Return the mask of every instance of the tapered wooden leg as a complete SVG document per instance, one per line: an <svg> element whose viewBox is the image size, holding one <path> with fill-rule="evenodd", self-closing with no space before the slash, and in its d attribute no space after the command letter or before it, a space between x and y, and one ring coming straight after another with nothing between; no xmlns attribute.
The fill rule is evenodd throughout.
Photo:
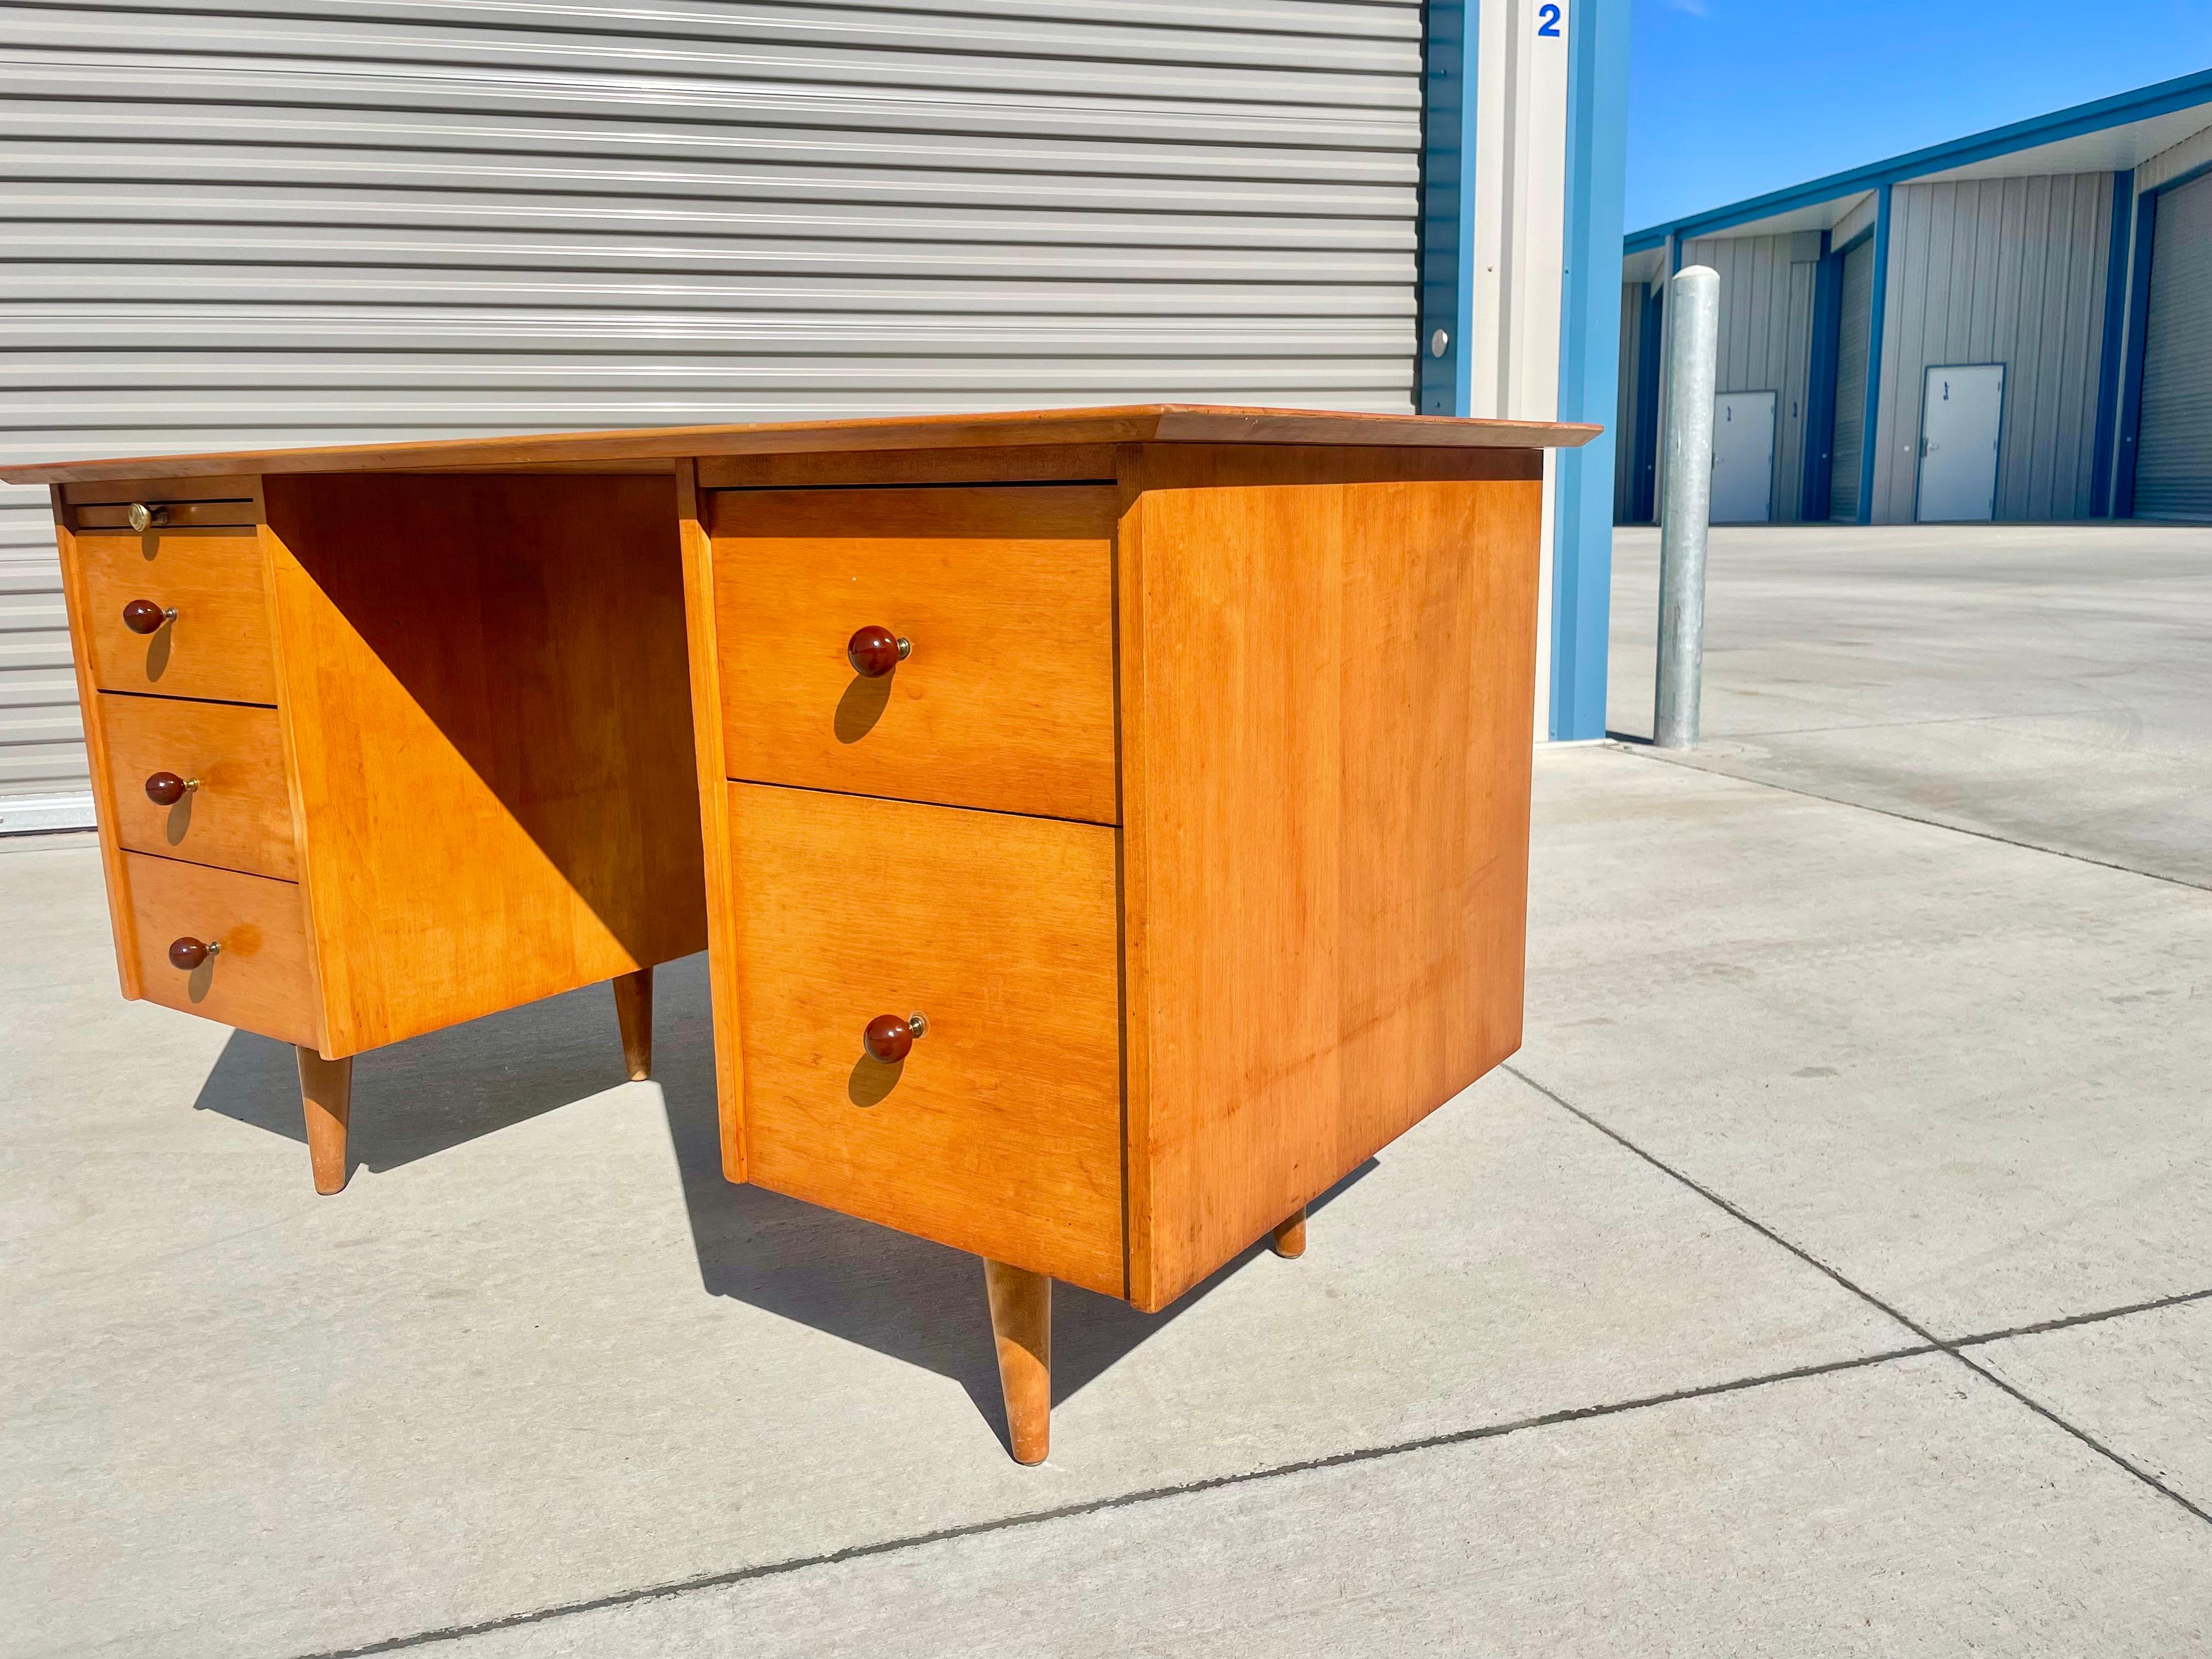
<svg viewBox="0 0 2212 1659"><path fill-rule="evenodd" d="M1273 1230L1271 1246L1276 1255L1287 1259L1295 1259L1304 1255L1306 1246L1306 1209L1302 1207Z"/></svg>
<svg viewBox="0 0 2212 1659"><path fill-rule="evenodd" d="M1012 1456L1021 1465L1042 1463L1048 1451L1051 1395L1051 1279L1044 1275L985 1258L983 1265Z"/></svg>
<svg viewBox="0 0 2212 1659"><path fill-rule="evenodd" d="M348 1137L353 1058L326 1060L313 1048L297 1045L295 1051L302 1098L305 1125L315 1188L319 1194L331 1194L343 1190L349 1178Z"/></svg>
<svg viewBox="0 0 2212 1659"><path fill-rule="evenodd" d="M647 967L615 978L611 982L628 1075L631 1080L644 1080L650 1076L652 1060L653 968Z"/></svg>

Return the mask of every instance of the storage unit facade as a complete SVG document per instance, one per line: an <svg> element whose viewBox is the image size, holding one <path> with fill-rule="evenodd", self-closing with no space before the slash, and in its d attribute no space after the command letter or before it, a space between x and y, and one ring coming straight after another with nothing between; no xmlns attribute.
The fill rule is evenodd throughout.
<svg viewBox="0 0 2212 1659"><path fill-rule="evenodd" d="M1717 392L1739 421L1750 392L1773 394L1772 483L1759 520L1872 523L2080 520L2112 516L2212 517L2212 191L2197 169L2212 163L2212 76L2197 76L1826 179L1628 239L1622 313L1662 319L1666 276L1691 264L1711 266L1722 277ZM1617 466L1616 506L1623 523L1650 519L1659 444L1655 418ZM1621 406L1659 402L1639 381L1657 373L1657 353L1623 353ZM1732 489L1726 502L1758 502L1757 493Z"/></svg>
<svg viewBox="0 0 2212 1659"><path fill-rule="evenodd" d="M417 5L405 15L168 0L150 10L26 12L0 64L0 113L16 181L0 212L9 252L0 313L9 350L7 458L25 460L597 428L1177 401L1378 411L1413 410L1427 359L1421 275L1424 167L1437 104L1424 0L1263 0L1214 15L1158 6L787 3L765 12L701 3L587 17L560 6ZM86 766L46 500L40 492L0 489L0 833L89 823ZM1567 179L1556 155L1524 169L1557 240ZM1479 210L1470 191L1437 231L1457 246ZM1553 250L1549 359L1559 360L1558 250Z"/></svg>

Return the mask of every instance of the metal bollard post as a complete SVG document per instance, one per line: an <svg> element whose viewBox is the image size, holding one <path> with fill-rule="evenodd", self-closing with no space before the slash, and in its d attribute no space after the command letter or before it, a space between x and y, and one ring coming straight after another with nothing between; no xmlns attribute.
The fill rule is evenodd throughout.
<svg viewBox="0 0 2212 1659"><path fill-rule="evenodd" d="M1711 487L1719 277L1712 268L1692 265L1670 279L1668 305L1671 324L1665 417L1666 453L1662 510L1659 621L1654 740L1658 748L1688 749L1698 742L1707 541Z"/></svg>

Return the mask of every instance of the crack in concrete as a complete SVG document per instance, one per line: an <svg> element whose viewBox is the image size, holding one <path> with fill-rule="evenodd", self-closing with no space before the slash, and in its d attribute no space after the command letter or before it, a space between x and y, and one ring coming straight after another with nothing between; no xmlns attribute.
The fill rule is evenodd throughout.
<svg viewBox="0 0 2212 1659"><path fill-rule="evenodd" d="M2212 1523L2212 1515L2139 1466L1968 1357L1962 1350L2212 1298L2212 1288L2000 1330L1946 1339L1937 1335L1728 1200L1673 1167L1514 1066L1499 1068L1875 1309L1918 1339L1913 1343L1850 1358L1537 1415L1152 1488L654 1584L468 1624L424 1630L360 1645L297 1656L297 1659L363 1659L829 1566L1186 1497L1497 1438L1504 1436L1877 1366L1936 1352L1951 1358L2196 1516Z"/></svg>
<svg viewBox="0 0 2212 1659"><path fill-rule="evenodd" d="M295 1659L359 1659L713 1589L799 1571L1176 1498L1496 1438L1521 1432L1753 1389L1769 1385L1865 1369L1944 1350L1932 1340L1853 1357L1589 1407L1572 1407L1523 1418L1139 1491L683 1579L459 1626L424 1631L353 1647L297 1656Z"/></svg>
<svg viewBox="0 0 2212 1659"><path fill-rule="evenodd" d="M1944 1340L1791 1240L1759 1221L1734 1203L1670 1165L1519 1069L1507 1064L1499 1066L1581 1121L1816 1270L1988 1382L2148 1486L2197 1518L2212 1524L2212 1514L2127 1456L2105 1443L1968 1356L1961 1349L1994 1340L2011 1332L1971 1339ZM2118 1316L2132 1310L2124 1309L2047 1323L2045 1329ZM2202 1291L2168 1299L2176 1303L2198 1299L2212 1292ZM2143 1308L2166 1304L2151 1302Z"/></svg>

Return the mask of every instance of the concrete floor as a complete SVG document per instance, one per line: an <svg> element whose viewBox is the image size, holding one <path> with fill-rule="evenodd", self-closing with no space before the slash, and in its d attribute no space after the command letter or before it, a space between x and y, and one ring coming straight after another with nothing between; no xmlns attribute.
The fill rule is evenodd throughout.
<svg viewBox="0 0 2212 1659"><path fill-rule="evenodd" d="M1527 1047L1358 1174L1317 1211L1302 1261L1251 1255L1158 1319L1063 1290L1054 1460L1025 1472L1003 1455L978 1270L955 1254L721 1181L714 1165L703 972L696 960L664 972L654 1083L622 1084L610 1001L598 988L368 1057L359 1069L354 1184L336 1199L311 1194L286 1053L115 995L94 858L83 846L13 847L0 860L0 1654L162 1656L948 1655L2174 1654L2204 1650L2212 1614L2212 914L2185 828L2038 801L2033 767L1923 803L1942 752L1894 723L1825 769L1811 727L1920 706L1958 726L2009 698L2027 741L2075 757L2104 751L2037 723L2053 611L2112 610L2135 555L2117 538L2063 554L1978 544L1888 547L1716 538L1711 728L1780 760L1706 750L1686 766L1625 744L1540 756ZM2180 702L2212 669L2109 623L2110 673L2069 659L2112 732L2197 759ZM2181 537L2148 532L2144 634L2186 634ZM1968 590L2039 559L2042 594L1976 606ZM1971 622L1982 654L1967 664L1922 599ZM1856 654L1821 630L1839 606L1866 620Z"/></svg>
<svg viewBox="0 0 2212 1659"><path fill-rule="evenodd" d="M2088 525L1729 527L1711 532L1704 733L1692 764L2212 887L2212 526ZM1633 528L1617 532L1608 726L1620 734L1648 738L1651 728L1658 533Z"/></svg>

